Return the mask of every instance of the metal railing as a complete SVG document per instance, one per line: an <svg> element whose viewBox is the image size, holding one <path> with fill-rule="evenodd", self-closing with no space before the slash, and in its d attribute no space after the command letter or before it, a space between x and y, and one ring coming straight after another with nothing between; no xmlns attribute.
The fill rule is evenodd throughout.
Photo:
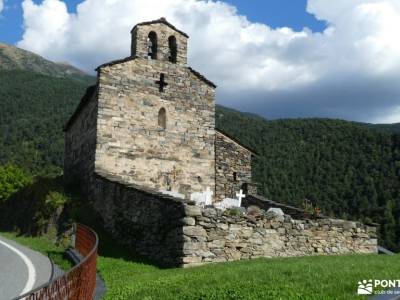
<svg viewBox="0 0 400 300"><path fill-rule="evenodd" d="M98 237L94 231L88 227L82 224L77 224L76 226L75 249L84 257L81 261L65 274L52 280L49 282L21 296L15 299L34 300L92 300L96 284L96 269L97 259Z"/></svg>

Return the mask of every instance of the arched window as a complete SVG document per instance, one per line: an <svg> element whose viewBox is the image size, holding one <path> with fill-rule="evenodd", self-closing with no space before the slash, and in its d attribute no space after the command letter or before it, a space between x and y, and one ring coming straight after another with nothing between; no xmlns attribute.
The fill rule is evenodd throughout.
<svg viewBox="0 0 400 300"><path fill-rule="evenodd" d="M151 31L148 36L148 57L150 57L152 59L157 59L157 34L153 31Z"/></svg>
<svg viewBox="0 0 400 300"><path fill-rule="evenodd" d="M166 112L165 108L161 108L159 111L158 116L158 126L162 128L162 129L166 129L166 125L167 121Z"/></svg>
<svg viewBox="0 0 400 300"><path fill-rule="evenodd" d="M169 61L173 63L176 63L177 61L177 45L176 38L174 36L170 36L168 39L169 47Z"/></svg>

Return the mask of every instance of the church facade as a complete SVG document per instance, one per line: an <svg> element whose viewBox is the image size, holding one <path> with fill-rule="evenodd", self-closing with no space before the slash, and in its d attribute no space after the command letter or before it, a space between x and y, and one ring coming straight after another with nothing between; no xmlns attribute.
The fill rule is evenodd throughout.
<svg viewBox="0 0 400 300"><path fill-rule="evenodd" d="M251 181L251 159L253 152L215 128L215 91L216 85L194 70L187 66L187 48L188 36L163 19L138 24L132 29L131 57L104 64L97 68L98 81L96 86L89 88L78 108L65 127L65 177L69 180L79 180L82 185L86 185L92 174L106 174L123 182L158 191L169 191L181 194L190 200L190 195L195 192L201 192L209 188L214 192L214 200L220 200L226 197L233 197L243 184Z"/></svg>

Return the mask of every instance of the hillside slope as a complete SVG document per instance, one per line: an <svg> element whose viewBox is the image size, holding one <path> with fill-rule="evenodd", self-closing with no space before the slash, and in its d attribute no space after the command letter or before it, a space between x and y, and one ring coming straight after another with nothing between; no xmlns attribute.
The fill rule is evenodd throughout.
<svg viewBox="0 0 400 300"><path fill-rule="evenodd" d="M92 77L80 70L67 64L55 63L45 59L42 57L33 53L4 43L0 43L0 70L12 70L29 71L54 77L67 78L84 82L93 81Z"/></svg>
<svg viewBox="0 0 400 300"><path fill-rule="evenodd" d="M58 174L62 172L64 146L62 127L72 113L87 85L79 81L71 79L53 77L25 71L0 71L0 103L1 107L0 114L0 163L14 162L34 174Z"/></svg>

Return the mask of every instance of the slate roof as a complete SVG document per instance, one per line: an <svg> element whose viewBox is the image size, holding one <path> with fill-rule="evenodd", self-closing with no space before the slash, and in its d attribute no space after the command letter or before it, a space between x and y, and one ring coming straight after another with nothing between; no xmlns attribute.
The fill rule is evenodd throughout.
<svg viewBox="0 0 400 300"><path fill-rule="evenodd" d="M132 56L131 56L121 59L114 60L100 65L95 69L95 71L99 71L100 68L107 66L117 65L118 64L134 60L138 57Z"/></svg>
<svg viewBox="0 0 400 300"><path fill-rule="evenodd" d="M250 152L256 156L258 156L258 153L253 149L245 145L239 141L239 140L232 136L221 130L216 128L215 130L230 139L234 142L236 143Z"/></svg>
<svg viewBox="0 0 400 300"><path fill-rule="evenodd" d="M176 31L186 37L189 38L189 36L184 32L178 29L173 25L167 21L163 16L162 18L155 20L143 22L136 24L131 31L131 33L134 31L137 26L146 25L148 25L160 23L164 24L168 26L172 29Z"/></svg>
<svg viewBox="0 0 400 300"><path fill-rule="evenodd" d="M132 57L127 57L122 59L114 60L103 64L99 66L94 70L98 71L103 67L116 65L122 63L134 60L138 57L136 57L130 56ZM191 67L187 67L188 70L194 75L202 81L208 85L214 88L217 88L217 85L215 84L200 73L192 68Z"/></svg>
<svg viewBox="0 0 400 300"><path fill-rule="evenodd" d="M96 93L97 89L97 84L89 87L87 89L78 106L73 114L63 128L64 132L68 130L78 116L82 110L86 105L92 98L95 93Z"/></svg>
<svg viewBox="0 0 400 300"><path fill-rule="evenodd" d="M193 72L191 73L193 74L201 80L207 84L214 88L217 88L217 85L213 83L213 82L209 80L204 76L197 71L193 69L190 67L188 67L189 71Z"/></svg>

